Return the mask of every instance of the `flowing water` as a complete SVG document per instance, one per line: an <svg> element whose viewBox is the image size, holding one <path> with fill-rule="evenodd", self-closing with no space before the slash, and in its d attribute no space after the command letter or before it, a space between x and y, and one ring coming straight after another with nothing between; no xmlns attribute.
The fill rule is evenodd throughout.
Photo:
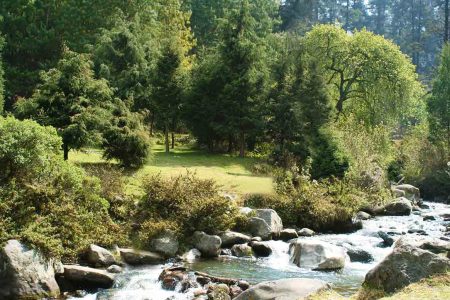
<svg viewBox="0 0 450 300"><path fill-rule="evenodd" d="M435 221L423 221L423 215L417 215L389 217L378 217L363 222L363 229L351 234L326 234L304 239L320 240L348 248L358 248L369 252L374 258L373 262L367 263L347 262L345 268L339 271L315 271L308 269L302 269L291 263L288 252L289 244L281 241L272 241L268 242L273 251L272 255L266 258L238 258L223 256L213 260L197 260L193 259L185 264L193 270L205 272L217 276L243 279L253 284L264 281L284 278L299 277L320 279L333 285L334 289L344 295L354 294L359 288L364 279L365 274L391 252L391 248L381 246L382 240L378 235L378 231L390 232L395 239L408 234L408 229L422 229L431 237L442 237L444 228L443 218L438 215L446 213L450 214L450 206L442 204L428 203L430 210L424 210L423 214L437 216ZM114 288L84 297L84 299L120 300L133 299L137 300L192 299L192 294L188 293L184 294L163 290L157 280L160 273L166 266L161 265L138 268L132 268L128 269L117 277Z"/></svg>

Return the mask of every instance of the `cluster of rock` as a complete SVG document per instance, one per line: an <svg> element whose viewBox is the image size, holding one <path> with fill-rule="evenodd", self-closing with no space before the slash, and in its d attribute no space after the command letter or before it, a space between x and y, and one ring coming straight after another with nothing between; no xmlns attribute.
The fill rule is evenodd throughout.
<svg viewBox="0 0 450 300"><path fill-rule="evenodd" d="M117 273L121 273L125 264L133 265L158 264L164 262L164 257L157 253L127 249L117 249L116 254L104 248L91 244L84 254L86 265L65 265L53 259L47 259L38 251L27 246L16 240L10 240L0 251L0 292L0 299L36 299L56 297L62 294L76 292L80 290L95 290L99 288L108 288L112 287Z"/></svg>
<svg viewBox="0 0 450 300"><path fill-rule="evenodd" d="M431 276L437 274L444 274L450 271L450 258L449 260L450 242L422 237L413 238L409 237L401 237L395 244L392 253L388 256L366 275L364 285L373 288L382 290L389 293L394 292L410 284Z"/></svg>
<svg viewBox="0 0 450 300"><path fill-rule="evenodd" d="M184 267L172 267L164 270L160 275L159 279L165 289L183 292L188 291L193 294L195 300L229 300L233 299L240 300L248 300L295 299L306 299L310 296L319 292L331 288L328 284L320 280L297 278L276 280L274 281L263 282L252 287L246 282L242 280L212 276L206 273L190 271Z"/></svg>

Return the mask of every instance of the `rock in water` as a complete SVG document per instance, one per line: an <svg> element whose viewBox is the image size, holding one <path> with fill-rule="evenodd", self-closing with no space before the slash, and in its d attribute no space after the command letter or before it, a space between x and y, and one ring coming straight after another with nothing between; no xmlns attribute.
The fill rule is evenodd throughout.
<svg viewBox="0 0 450 300"><path fill-rule="evenodd" d="M158 235L155 239L151 240L150 245L150 249L151 251L159 253L164 256L169 258L175 256L178 251L179 247L179 244L178 239L175 233L169 230L165 230L165 231Z"/></svg>
<svg viewBox="0 0 450 300"><path fill-rule="evenodd" d="M367 263L374 261L374 259L372 255L367 251L363 249L353 248L354 249L349 249L347 250L347 254L350 258L351 263L352 262L356 262Z"/></svg>
<svg viewBox="0 0 450 300"><path fill-rule="evenodd" d="M395 216L403 216L410 215L412 211L412 206L411 202L407 199L402 197L403 198L398 198L394 201L388 204L381 208L376 210L376 213L380 215Z"/></svg>
<svg viewBox="0 0 450 300"><path fill-rule="evenodd" d="M251 238L251 237L241 233L230 231L226 231L222 233L221 232L220 237L222 241L222 247L231 247L236 244L244 244L250 242Z"/></svg>
<svg viewBox="0 0 450 300"><path fill-rule="evenodd" d="M0 251L0 299L38 299L50 297L58 297L60 293L59 287L55 279L55 271L52 260L47 260L36 250L30 249L17 240L9 240L6 244Z"/></svg>
<svg viewBox="0 0 450 300"><path fill-rule="evenodd" d="M356 216L356 219L361 220L369 220L372 216L369 214L365 212L361 211L359 211Z"/></svg>
<svg viewBox="0 0 450 300"><path fill-rule="evenodd" d="M87 252L87 260L89 264L95 267L107 267L114 264L117 264L116 260L112 253L106 249L93 244L91 244L88 249Z"/></svg>
<svg viewBox="0 0 450 300"><path fill-rule="evenodd" d="M366 274L364 285L369 287L383 290L386 292L391 293L408 285L436 274L447 273L450 269L450 260L417 247L414 243L410 243L405 239L402 238L395 244L393 252L389 255L373 269Z"/></svg>
<svg viewBox="0 0 450 300"><path fill-rule="evenodd" d="M252 248L246 244L235 244L231 249L232 252L234 256L239 257L251 257L252 255Z"/></svg>
<svg viewBox="0 0 450 300"><path fill-rule="evenodd" d="M122 258L127 264L134 265L152 265L159 264L163 262L164 262L164 258L160 255L156 253L131 249L119 249L120 254Z"/></svg>
<svg viewBox="0 0 450 300"><path fill-rule="evenodd" d="M301 236L310 237L315 235L315 232L313 230L306 228L302 228L302 229L298 231L298 236Z"/></svg>
<svg viewBox="0 0 450 300"><path fill-rule="evenodd" d="M412 185L408 184L400 184L402 185L395 186L394 189L397 190L403 191L405 194L405 196L404 197L413 202L416 203L420 201L420 190L416 187Z"/></svg>
<svg viewBox="0 0 450 300"><path fill-rule="evenodd" d="M285 229L280 232L280 239L284 241L288 241L292 239L298 238L298 234L295 229Z"/></svg>
<svg viewBox="0 0 450 300"><path fill-rule="evenodd" d="M386 233L382 231L379 231L378 234L383 240L384 245L388 247L392 246L394 243L394 239Z"/></svg>
<svg viewBox="0 0 450 300"><path fill-rule="evenodd" d="M272 281L263 282L252 287L240 294L235 300L300 300L305 299L317 293L330 288L328 284L320 280L299 278L294 278L290 279L283 279Z"/></svg>
<svg viewBox="0 0 450 300"><path fill-rule="evenodd" d="M105 271L97 269L75 265L64 265L64 271L63 276L65 281L69 281L78 289L88 289L105 288L109 288L113 286L114 280L114 275Z"/></svg>
<svg viewBox="0 0 450 300"><path fill-rule="evenodd" d="M329 270L340 269L344 267L347 256L345 249L322 241L310 241L298 240L290 244L289 254L291 254L291 261L298 266L302 268L309 268L317 270Z"/></svg>
<svg viewBox="0 0 450 300"><path fill-rule="evenodd" d="M206 233L198 231L194 233L193 238L193 243L195 248L199 250L202 254L203 257L216 257L220 254L221 240L219 236L206 234Z"/></svg>
<svg viewBox="0 0 450 300"><path fill-rule="evenodd" d="M272 234L270 226L267 223L264 219L257 217L253 217L249 219L249 223L248 224L250 233L254 236L260 237L264 240L269 240L272 238Z"/></svg>
<svg viewBox="0 0 450 300"><path fill-rule="evenodd" d="M253 251L257 256L262 257L267 257L271 255L272 254L272 250L270 247L270 246L263 242L251 242L251 246Z"/></svg>
<svg viewBox="0 0 450 300"><path fill-rule="evenodd" d="M269 225L271 233L275 236L278 236L283 229L283 226L282 221L278 214L272 209L255 209L256 217L263 219Z"/></svg>

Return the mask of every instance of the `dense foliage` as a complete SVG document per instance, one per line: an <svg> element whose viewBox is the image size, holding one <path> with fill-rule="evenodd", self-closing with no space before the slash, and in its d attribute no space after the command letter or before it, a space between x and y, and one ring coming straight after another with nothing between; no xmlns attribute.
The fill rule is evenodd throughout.
<svg viewBox="0 0 450 300"><path fill-rule="evenodd" d="M226 198L219 195L217 186L214 181L199 179L192 174L186 174L170 179L166 179L159 176L154 176L147 179L144 184L145 195L139 203L135 218L137 223L141 225L140 234L141 240L144 244L148 242L150 238L164 229L172 230L187 237L191 235L196 231L202 231L213 234L229 229L234 225L237 214L237 207Z"/></svg>
<svg viewBox="0 0 450 300"><path fill-rule="evenodd" d="M2 170L0 181L0 241L3 242L11 238L17 238L30 243L52 256L61 256L66 260L72 260L76 258L77 254L91 243L97 243L107 246L122 242L124 238L122 231L111 219L108 213L109 202L100 196L100 186L97 179L86 175L83 170L64 161L60 155L61 140L54 129L50 127L42 127L32 121L19 121L11 117L5 118L0 118L0 166Z"/></svg>

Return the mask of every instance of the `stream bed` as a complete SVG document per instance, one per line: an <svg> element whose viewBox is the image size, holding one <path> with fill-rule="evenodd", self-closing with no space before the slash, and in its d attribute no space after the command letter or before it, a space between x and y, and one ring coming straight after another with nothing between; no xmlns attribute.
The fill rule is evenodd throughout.
<svg viewBox="0 0 450 300"><path fill-rule="evenodd" d="M443 237L445 228L442 214L450 214L450 205L434 203L426 203L430 208L422 211L421 215L412 214L409 216L377 217L363 222L363 229L351 234L324 234L302 239L318 240L349 248L363 249L372 255L373 261L369 263L352 262L347 261L345 268L339 271L316 271L308 269L302 269L291 263L288 252L289 244L281 241L272 241L268 242L273 251L272 255L266 258L238 258L230 256L221 256L216 259L205 260L197 259L184 263L189 269L208 273L215 276L243 279L254 285L263 281L297 277L319 279L331 284L336 291L343 295L350 295L355 293L359 288L364 280L365 274L388 255L392 249L382 246L382 240L378 235L378 231L389 232L395 240L404 235L410 235L407 230L416 229L423 230L429 237ZM114 288L85 296L83 299L90 300L121 300L132 299L139 300L192 299L193 295L189 292L183 294L162 289L158 277L164 268L170 265L159 265L137 268L128 268L121 274L117 276ZM435 215L435 220L423 221L423 215Z"/></svg>

